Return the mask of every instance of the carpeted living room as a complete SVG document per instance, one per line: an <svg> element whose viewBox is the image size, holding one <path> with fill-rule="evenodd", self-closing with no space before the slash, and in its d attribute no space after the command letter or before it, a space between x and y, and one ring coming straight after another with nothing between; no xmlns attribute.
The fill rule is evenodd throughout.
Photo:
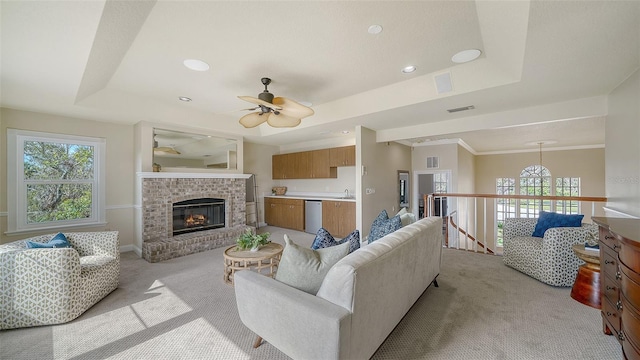
<svg viewBox="0 0 640 360"><path fill-rule="evenodd" d="M119 288L75 320L66 324L19 329L0 332L1 359L105 359L285 359L289 358L266 342L256 349L252 347L254 334L243 325L238 316L233 287L223 281L223 248L156 263L149 263L130 252L122 254L122 274ZM614 337L602 335L600 311L576 302L569 296L570 288L551 287L504 265L499 257L456 250L445 249L437 287L429 287L371 358L380 359L621 359L621 349ZM310 246L314 236L306 233L266 226L259 231L270 231L273 241L282 243L284 233L302 245Z"/></svg>
<svg viewBox="0 0 640 360"><path fill-rule="evenodd" d="M1 0L0 13L0 360L54 359L640 359L640 84L640 0L531 0L317 1Z"/></svg>

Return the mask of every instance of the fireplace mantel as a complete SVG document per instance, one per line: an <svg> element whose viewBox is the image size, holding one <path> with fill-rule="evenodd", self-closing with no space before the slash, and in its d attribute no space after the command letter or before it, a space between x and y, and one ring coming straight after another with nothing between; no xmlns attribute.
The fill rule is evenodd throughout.
<svg viewBox="0 0 640 360"><path fill-rule="evenodd" d="M140 179L147 178L216 178L225 179L232 178L243 179L247 179L251 177L251 174L227 173L194 173L192 172L188 173L166 172L138 172L136 176Z"/></svg>

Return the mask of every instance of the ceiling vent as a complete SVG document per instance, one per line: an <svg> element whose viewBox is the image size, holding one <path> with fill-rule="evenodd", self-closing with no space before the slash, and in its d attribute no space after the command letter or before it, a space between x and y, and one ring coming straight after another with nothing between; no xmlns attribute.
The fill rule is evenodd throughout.
<svg viewBox="0 0 640 360"><path fill-rule="evenodd" d="M434 76L434 79L436 87L437 93L440 94L447 93L453 91L450 72L446 72L448 73L445 73Z"/></svg>
<svg viewBox="0 0 640 360"><path fill-rule="evenodd" d="M439 157L435 156L431 156L433 157L427 157L426 161L427 163L426 165L427 169L434 169L439 168Z"/></svg>
<svg viewBox="0 0 640 360"><path fill-rule="evenodd" d="M457 112L470 110L475 109L475 107L474 105L470 105L468 106L462 107L446 110L450 113L453 113Z"/></svg>

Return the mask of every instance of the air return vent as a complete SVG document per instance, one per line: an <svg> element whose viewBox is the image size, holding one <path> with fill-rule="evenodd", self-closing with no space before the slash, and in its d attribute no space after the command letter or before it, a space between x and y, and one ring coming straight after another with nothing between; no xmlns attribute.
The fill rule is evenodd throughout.
<svg viewBox="0 0 640 360"><path fill-rule="evenodd" d="M431 156L433 157L427 157L427 169L432 169L439 168L439 157L435 156Z"/></svg>
<svg viewBox="0 0 640 360"><path fill-rule="evenodd" d="M470 110L475 109L475 107L474 105L470 105L468 106L451 109L446 110L450 113L452 113L457 112Z"/></svg>

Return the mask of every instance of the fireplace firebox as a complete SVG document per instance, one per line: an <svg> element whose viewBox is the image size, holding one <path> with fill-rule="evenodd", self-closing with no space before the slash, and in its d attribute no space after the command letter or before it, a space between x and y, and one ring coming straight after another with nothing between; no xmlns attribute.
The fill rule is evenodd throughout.
<svg viewBox="0 0 640 360"><path fill-rule="evenodd" d="M200 198L173 203L173 236L193 232L221 228L225 227L225 200L214 198Z"/></svg>

